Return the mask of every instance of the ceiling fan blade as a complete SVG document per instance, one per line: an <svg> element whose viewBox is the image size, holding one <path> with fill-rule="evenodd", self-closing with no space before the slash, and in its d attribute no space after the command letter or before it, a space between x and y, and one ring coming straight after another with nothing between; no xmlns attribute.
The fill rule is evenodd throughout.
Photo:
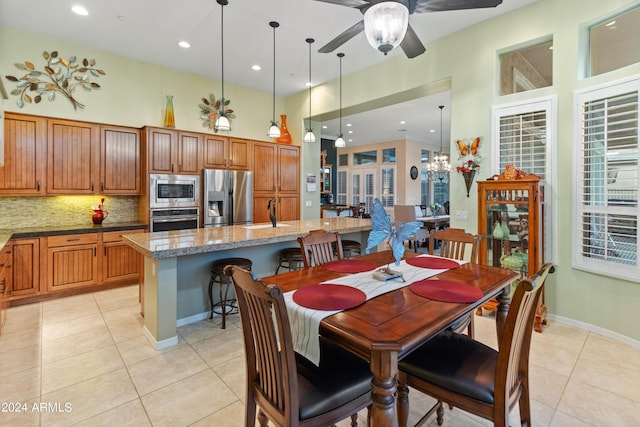
<svg viewBox="0 0 640 427"><path fill-rule="evenodd" d="M401 43L400 46L408 58L413 58L418 56L425 52L426 50L424 46L419 39L413 28L409 24L405 37Z"/></svg>
<svg viewBox="0 0 640 427"><path fill-rule="evenodd" d="M368 5L370 1L366 0L315 0L317 1L350 7L357 8Z"/></svg>
<svg viewBox="0 0 640 427"><path fill-rule="evenodd" d="M415 8L413 13L419 13L440 11L459 10L482 8L496 7L502 3L502 0L415 0Z"/></svg>
<svg viewBox="0 0 640 427"><path fill-rule="evenodd" d="M329 53L333 51L348 41L355 36L364 31L364 20L362 20L357 23L343 32L317 51L320 53Z"/></svg>

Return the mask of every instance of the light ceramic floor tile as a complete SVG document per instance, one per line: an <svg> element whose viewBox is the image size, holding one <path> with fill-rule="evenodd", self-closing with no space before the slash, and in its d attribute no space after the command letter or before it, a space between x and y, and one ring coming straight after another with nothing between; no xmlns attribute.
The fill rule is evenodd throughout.
<svg viewBox="0 0 640 427"><path fill-rule="evenodd" d="M190 427L245 427L244 418L244 413L245 407L243 403L239 401L237 401L212 414L190 425ZM367 424L361 424L361 426L365 426Z"/></svg>
<svg viewBox="0 0 640 427"><path fill-rule="evenodd" d="M561 398L569 378L568 376L564 376L557 373L536 365L530 364L529 376L530 386L530 398L553 408L556 408Z"/></svg>
<svg viewBox="0 0 640 427"><path fill-rule="evenodd" d="M30 400L24 401L20 401L20 408L19 410L15 407L8 411L0 413L0 425L14 427L40 427L40 412L33 409L35 404L37 408L39 404L39 400ZM0 398L0 401L7 402L7 401Z"/></svg>
<svg viewBox="0 0 640 427"><path fill-rule="evenodd" d="M640 372L640 348L635 348L616 340L593 333L590 333L585 346L582 357L587 358L596 362L619 365L624 366Z"/></svg>
<svg viewBox="0 0 640 427"><path fill-rule="evenodd" d="M638 414L640 414L640 403L631 400L618 395L587 384L583 383L572 378L569 382L557 410L586 423L599 426L633 426L638 425Z"/></svg>
<svg viewBox="0 0 640 427"><path fill-rule="evenodd" d="M64 322L78 318L95 315L99 315L100 311L97 305L93 299L90 300L84 299L82 301L89 301L86 303L81 302L79 306L71 309L67 306L61 306L54 309L45 309L43 313L43 325L49 325Z"/></svg>
<svg viewBox="0 0 640 427"><path fill-rule="evenodd" d="M136 399L109 410L93 417L87 419L75 425L77 427L110 427L114 426L121 427L141 427L152 426L149 420L140 399Z"/></svg>
<svg viewBox="0 0 640 427"><path fill-rule="evenodd" d="M138 299L138 286L136 285L124 287L94 293L95 300L101 312L105 312L120 309L124 307L139 311L140 309L140 305Z"/></svg>
<svg viewBox="0 0 640 427"><path fill-rule="evenodd" d="M86 352L56 362L43 365L42 370L42 394L66 387L70 385L125 367L115 345L109 346Z"/></svg>
<svg viewBox="0 0 640 427"><path fill-rule="evenodd" d="M103 313L105 322L115 342L119 342L140 336L144 322L143 318L139 312L127 307L126 308Z"/></svg>
<svg viewBox="0 0 640 427"><path fill-rule="evenodd" d="M154 426L164 426L173 427L186 426L222 409L237 400L236 396L226 387L221 379L210 370L207 370L168 386L142 397L143 404Z"/></svg>
<svg viewBox="0 0 640 427"><path fill-rule="evenodd" d="M551 427L591 427L594 425L577 419L570 416L559 411L556 411L549 425Z"/></svg>
<svg viewBox="0 0 640 427"><path fill-rule="evenodd" d="M95 416L122 405L127 402L139 399L127 371L123 368L104 374L100 375L58 390L42 395L41 402L50 403L60 402L62 405L69 404L71 409L69 412L54 412L41 414L42 426L68 426Z"/></svg>
<svg viewBox="0 0 640 427"><path fill-rule="evenodd" d="M45 364L57 362L67 358L108 346L112 346L114 343L106 326L97 326L91 330L72 335L64 336L52 339L44 339L42 345L42 363Z"/></svg>
<svg viewBox="0 0 640 427"><path fill-rule="evenodd" d="M209 368L206 364L196 352L190 346L181 346L172 351L168 351L133 365L128 366L129 373L136 387L138 394L142 396L175 382L191 376Z"/></svg>
<svg viewBox="0 0 640 427"><path fill-rule="evenodd" d="M18 329L24 331L39 330L42 325L42 303L35 303L26 305L11 307L7 310L7 314L3 331L4 335L4 329Z"/></svg>
<svg viewBox="0 0 640 427"><path fill-rule="evenodd" d="M0 337L0 355L19 350L23 348L29 348L40 347L41 341L41 334L39 330L36 332L24 331L14 327L14 328L5 326Z"/></svg>
<svg viewBox="0 0 640 427"><path fill-rule="evenodd" d="M193 347L201 356L205 360L209 366L213 367L230 360L244 357L244 342L241 329L235 328L227 328L224 333L206 340L196 342Z"/></svg>
<svg viewBox="0 0 640 427"><path fill-rule="evenodd" d="M73 310L81 310L83 306L93 306L97 307L93 293L89 293L85 294L82 294L49 300L42 302L44 313L56 311Z"/></svg>
<svg viewBox="0 0 640 427"><path fill-rule="evenodd" d="M116 344L125 363L125 365L129 366L150 358L154 357L160 354L172 351L182 346L187 346L187 344L182 337L178 336L178 344L161 350L157 350L151 346L148 340L140 334L140 335L125 341L121 341Z"/></svg>
<svg viewBox="0 0 640 427"><path fill-rule="evenodd" d="M579 360L571 378L576 380L622 396L640 403L640 371L633 367L629 363L619 364L612 360L607 362L603 362L597 358L584 357Z"/></svg>
<svg viewBox="0 0 640 427"><path fill-rule="evenodd" d="M31 345L32 346L22 347L2 353L0 359L0 373L7 374L19 372L31 369L35 367L39 367L41 363L41 344Z"/></svg>
<svg viewBox="0 0 640 427"><path fill-rule="evenodd" d="M0 402L24 402L30 399L35 399L39 397L41 393L41 367L34 368L14 373L4 374L0 376Z"/></svg>
<svg viewBox="0 0 640 427"><path fill-rule="evenodd" d="M227 325L227 329L221 329L221 317L215 315L214 318L190 324L177 328L178 334L183 337L185 341L191 344L223 334L226 330L237 327L236 325L228 323Z"/></svg>
<svg viewBox="0 0 640 427"><path fill-rule="evenodd" d="M543 333L533 332L532 337L530 353L530 358L531 362L565 376L570 375L585 344L588 334L586 331L549 321L543 329Z"/></svg>
<svg viewBox="0 0 640 427"><path fill-rule="evenodd" d="M246 396L246 365L244 357L238 357L214 366L213 370L225 383L234 393L240 400L244 401Z"/></svg>
<svg viewBox="0 0 640 427"><path fill-rule="evenodd" d="M53 339L76 334L92 330L96 328L103 327L105 324L103 317L99 312L87 316L79 317L73 317L65 321L57 322L51 322L47 324L43 324L42 331L43 337L49 339Z"/></svg>

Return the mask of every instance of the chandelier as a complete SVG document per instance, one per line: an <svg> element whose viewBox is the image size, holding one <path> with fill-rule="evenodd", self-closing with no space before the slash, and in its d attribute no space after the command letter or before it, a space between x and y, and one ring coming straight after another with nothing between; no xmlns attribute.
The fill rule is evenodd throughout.
<svg viewBox="0 0 640 427"><path fill-rule="evenodd" d="M442 145L443 147L443 124L442 119L444 106L442 105L438 107L440 110L440 147L440 151L434 156L433 161L427 164L427 171L429 180L442 182L444 181L448 182L449 173L451 168L446 156L443 152Z"/></svg>

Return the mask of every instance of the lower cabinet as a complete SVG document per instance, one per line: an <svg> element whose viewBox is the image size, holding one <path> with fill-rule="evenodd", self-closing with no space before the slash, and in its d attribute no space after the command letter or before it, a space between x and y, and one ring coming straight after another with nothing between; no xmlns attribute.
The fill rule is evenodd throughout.
<svg viewBox="0 0 640 427"><path fill-rule="evenodd" d="M142 266L142 255L130 246L124 242L122 236L126 234L142 233L144 230L136 230L132 231L121 231L107 232L103 233L102 268L101 279L102 283L111 283L131 279L139 279Z"/></svg>
<svg viewBox="0 0 640 427"><path fill-rule="evenodd" d="M40 273L41 251L45 246L44 238L30 238L28 239L12 239L5 246L2 251L2 255L4 267L5 295L10 300L26 297L34 296L40 293Z"/></svg>
<svg viewBox="0 0 640 427"><path fill-rule="evenodd" d="M98 284L99 276L98 265L98 233L79 234L48 237L47 262L47 291L50 292L67 289Z"/></svg>

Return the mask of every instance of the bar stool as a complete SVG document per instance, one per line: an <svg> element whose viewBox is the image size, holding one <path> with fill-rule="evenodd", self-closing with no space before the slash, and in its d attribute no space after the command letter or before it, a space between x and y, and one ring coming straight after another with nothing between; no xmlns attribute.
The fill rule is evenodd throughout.
<svg viewBox="0 0 640 427"><path fill-rule="evenodd" d="M277 276L280 267L286 268L290 271L297 270L303 267L303 263L304 263L300 247L296 247L294 248L287 248L283 249L278 252L278 261L279 263L276 269L275 273Z"/></svg>
<svg viewBox="0 0 640 427"><path fill-rule="evenodd" d="M359 242L352 240L342 240L343 251L345 259L346 258L351 258L353 257L361 254L361 245Z"/></svg>
<svg viewBox="0 0 640 427"><path fill-rule="evenodd" d="M246 270L251 271L252 261L245 258L225 258L213 262L211 266L211 276L209 284L209 294L211 310L209 319L212 319L214 313L222 315L222 329L226 329L226 318L227 314L236 314L238 311L235 298L229 297L229 289L233 287L231 277L224 275L224 267L227 265L234 265ZM219 284L219 293L220 301L214 304L213 301L213 284Z"/></svg>

